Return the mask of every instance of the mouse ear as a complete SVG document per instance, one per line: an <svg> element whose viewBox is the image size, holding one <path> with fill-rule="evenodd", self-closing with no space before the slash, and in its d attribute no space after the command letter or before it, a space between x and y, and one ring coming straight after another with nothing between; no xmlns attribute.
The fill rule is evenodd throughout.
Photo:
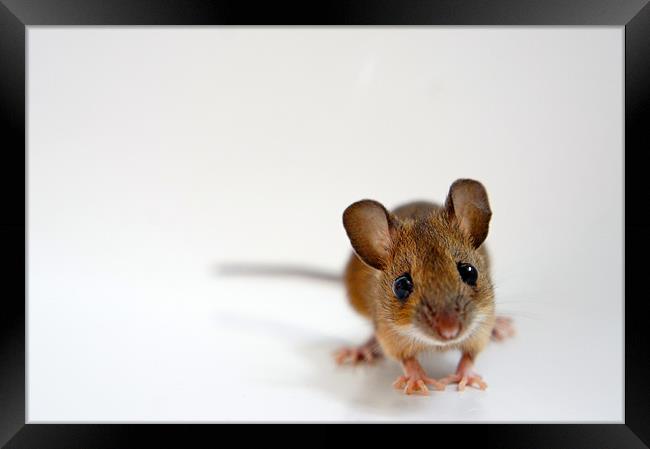
<svg viewBox="0 0 650 449"><path fill-rule="evenodd" d="M488 233L489 223L492 213L489 204L486 190L480 182L469 179L458 179L451 185L445 205L446 210L452 219L455 219L462 231L466 234L471 237L474 247L478 248L486 238Z"/></svg>
<svg viewBox="0 0 650 449"><path fill-rule="evenodd" d="M352 204L343 212L343 223L347 234L354 250L361 260L371 267L381 270L385 268L387 258L392 242L391 231L395 226L395 218L377 201L365 199Z"/></svg>

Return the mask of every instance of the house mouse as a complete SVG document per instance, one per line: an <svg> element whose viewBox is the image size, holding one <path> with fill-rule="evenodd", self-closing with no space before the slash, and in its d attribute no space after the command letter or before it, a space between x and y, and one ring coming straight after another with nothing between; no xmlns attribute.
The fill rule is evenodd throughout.
<svg viewBox="0 0 650 449"><path fill-rule="evenodd" d="M491 338L498 340L514 334L510 319L496 316L493 287L490 276L489 259L484 243L492 214L486 190L480 182L470 179L459 179L453 182L443 205L422 201L406 204L390 212L379 202L367 198L352 204L343 212L343 224L353 249L343 277L349 300L354 309L373 323L373 336L360 347L342 349L335 355L338 363L369 361L384 354L400 363L404 373L393 385L408 394L428 394L428 384L439 391L456 382L460 391L468 385L484 390L488 385L474 370L474 361ZM416 357L424 351L433 350L443 351L457 349L462 354L455 373L440 379L429 378Z"/></svg>

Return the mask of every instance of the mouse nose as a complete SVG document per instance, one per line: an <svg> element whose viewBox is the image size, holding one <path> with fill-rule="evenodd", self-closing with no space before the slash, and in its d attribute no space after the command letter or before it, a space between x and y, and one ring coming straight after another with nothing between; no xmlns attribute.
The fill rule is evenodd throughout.
<svg viewBox="0 0 650 449"><path fill-rule="evenodd" d="M445 340L450 340L458 336L460 332L460 323L457 314L447 312L443 312L437 316L437 318L435 321L435 326L436 330L441 337Z"/></svg>

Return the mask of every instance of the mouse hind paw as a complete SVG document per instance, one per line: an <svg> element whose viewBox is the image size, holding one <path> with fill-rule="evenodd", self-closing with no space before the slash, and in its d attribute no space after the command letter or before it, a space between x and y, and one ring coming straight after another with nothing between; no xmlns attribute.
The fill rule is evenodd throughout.
<svg viewBox="0 0 650 449"><path fill-rule="evenodd" d="M371 337L365 344L355 347L342 347L334 354L336 363L340 365L349 362L353 364L357 364L362 362L371 363L382 357L383 355L375 338Z"/></svg>
<svg viewBox="0 0 650 449"><path fill-rule="evenodd" d="M497 316L495 322L491 335L491 339L495 341L502 341L515 335L515 330L513 321L510 317Z"/></svg>

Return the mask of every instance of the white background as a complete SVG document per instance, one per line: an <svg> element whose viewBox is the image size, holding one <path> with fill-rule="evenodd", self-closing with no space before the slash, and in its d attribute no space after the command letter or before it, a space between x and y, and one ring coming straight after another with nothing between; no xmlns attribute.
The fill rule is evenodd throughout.
<svg viewBox="0 0 650 449"><path fill-rule="evenodd" d="M623 167L623 28L613 28L121 28L28 28L28 421L330 421L623 421L622 179ZM490 388L459 393L452 387L427 397L406 397L390 386L401 370L393 360L370 367L336 367L331 354L339 345L359 343L368 336L369 325L351 311L341 285L304 279L226 276L219 268L232 263L281 264L339 273L350 253L340 216L349 203L368 196L392 207L413 199L443 200L454 178L475 177L487 186L494 214L487 243L493 254L498 311L516 319L517 338L489 346L476 363ZM423 357L430 375L440 378L454 370L458 353Z"/></svg>

